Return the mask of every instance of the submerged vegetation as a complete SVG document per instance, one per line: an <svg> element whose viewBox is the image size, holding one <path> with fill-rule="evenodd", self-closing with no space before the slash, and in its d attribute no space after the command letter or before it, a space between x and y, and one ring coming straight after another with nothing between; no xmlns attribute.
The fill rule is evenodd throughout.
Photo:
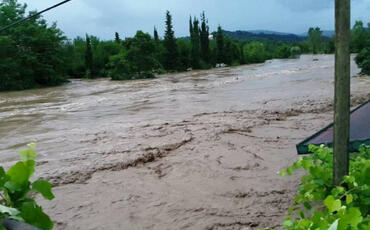
<svg viewBox="0 0 370 230"><path fill-rule="evenodd" d="M290 208L291 215L285 219L284 228L288 230L326 229L335 230L370 230L370 147L362 146L358 154L350 154L350 171L348 176L345 176L340 186L333 186L333 150L323 146L320 147L314 146L309 147L313 155L304 157L285 170L281 171L281 175L291 175L294 170L301 169L307 170L307 174L302 177L301 184L298 188L298 195L294 198L295 205Z"/></svg>

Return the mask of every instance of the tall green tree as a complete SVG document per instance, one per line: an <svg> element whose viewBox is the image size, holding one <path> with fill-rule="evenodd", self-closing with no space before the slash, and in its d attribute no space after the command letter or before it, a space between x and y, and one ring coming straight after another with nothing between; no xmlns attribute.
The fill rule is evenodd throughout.
<svg viewBox="0 0 370 230"><path fill-rule="evenodd" d="M369 28L364 27L363 22L361 21L356 21L351 31L351 51L355 53L359 53L360 51L366 47L370 47L370 28L368 27Z"/></svg>
<svg viewBox="0 0 370 230"><path fill-rule="evenodd" d="M319 53L321 51L322 41L322 32L320 28L318 27L314 28L310 27L308 33L308 37L307 39L311 48L312 53L315 54Z"/></svg>
<svg viewBox="0 0 370 230"><path fill-rule="evenodd" d="M93 74L93 55L92 50L90 37L86 34L86 46L85 57L85 61L86 77L88 78L92 78Z"/></svg>
<svg viewBox="0 0 370 230"><path fill-rule="evenodd" d="M178 52L176 40L174 33L172 21L172 17L169 11L167 11L166 14L166 22L165 20L166 27L164 39L165 54L164 57L164 67L168 70L177 70L178 64Z"/></svg>
<svg viewBox="0 0 370 230"><path fill-rule="evenodd" d="M118 32L115 32L115 42L119 44L121 43L121 40Z"/></svg>
<svg viewBox="0 0 370 230"><path fill-rule="evenodd" d="M158 67L158 62L154 56L155 49L155 45L150 35L141 31L137 31L136 35L132 40L131 48L127 52L127 60L131 67L133 73L141 74L147 72L151 72L153 69Z"/></svg>
<svg viewBox="0 0 370 230"><path fill-rule="evenodd" d="M209 63L210 61L209 52L209 30L208 21L205 16L205 13L204 10L201 16L201 24L200 37L201 55L202 58L204 62Z"/></svg>
<svg viewBox="0 0 370 230"><path fill-rule="evenodd" d="M180 61L179 68L180 66L179 70L187 70L190 66L191 68L191 43L189 40L185 39L177 39L177 44L179 51L179 63Z"/></svg>
<svg viewBox="0 0 370 230"><path fill-rule="evenodd" d="M223 63L225 61L224 46L224 37L222 29L222 28L219 24L216 36L217 50L217 62L219 63Z"/></svg>
<svg viewBox="0 0 370 230"><path fill-rule="evenodd" d="M159 41L159 37L158 32L156 27L154 27L154 39L157 43Z"/></svg>
<svg viewBox="0 0 370 230"><path fill-rule="evenodd" d="M111 67L109 71L109 75L112 79L116 80L120 80L141 78L154 77L152 70L160 68L160 64L155 57L155 43L149 34L145 33L141 31L137 31L136 35L130 39L130 48L127 50L122 50L119 54L112 56L109 64L107 65Z"/></svg>
<svg viewBox="0 0 370 230"><path fill-rule="evenodd" d="M192 68L197 69L201 68L200 67L200 60L201 56L200 49L200 34L199 21L195 16L194 19L192 21L192 26L189 28L192 30L190 35L191 39L191 62Z"/></svg>
<svg viewBox="0 0 370 230"><path fill-rule="evenodd" d="M58 85L66 81L67 75L66 63L68 60L64 50L64 46L66 38L63 34L57 27L55 23L50 25L40 16L11 28L0 34L0 91L7 90L19 90L39 87L42 86L51 86ZM6 26L12 22L26 18L28 15L26 12L26 4L21 4L16 0L2 0L0 3L0 27ZM36 12L31 12L28 14L33 14Z"/></svg>

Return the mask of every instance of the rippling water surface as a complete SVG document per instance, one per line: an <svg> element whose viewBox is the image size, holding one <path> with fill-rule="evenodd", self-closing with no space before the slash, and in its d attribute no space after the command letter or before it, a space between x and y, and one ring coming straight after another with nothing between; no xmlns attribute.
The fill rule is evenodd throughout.
<svg viewBox="0 0 370 230"><path fill-rule="evenodd" d="M121 82L105 80L86 81L82 80L74 80L70 83L60 87L48 88L16 92L0 93L0 161L12 161L17 156L15 151L29 142L34 141L38 143L38 150L42 158L49 159L60 159L78 155L79 153L93 151L101 145L111 143L100 143L93 147L83 141L90 136L102 132L110 132L112 136L116 133L128 132L127 128L137 125L161 123L184 119L195 114L209 112L251 109L260 109L261 105L286 98L305 97L313 93L315 88L320 88L320 81L333 81L333 73L334 59L332 55L304 55L298 60L272 60L262 64L241 66L234 68L215 69L206 71L196 71L162 76L153 80L142 80ZM356 74L360 71L352 62L352 74ZM312 61L317 57L319 61ZM127 142L134 141L127 138Z"/></svg>

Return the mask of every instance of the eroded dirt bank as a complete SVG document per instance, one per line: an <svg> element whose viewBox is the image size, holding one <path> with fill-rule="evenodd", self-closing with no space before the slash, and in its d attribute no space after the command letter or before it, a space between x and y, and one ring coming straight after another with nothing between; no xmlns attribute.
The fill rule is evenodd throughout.
<svg viewBox="0 0 370 230"><path fill-rule="evenodd" d="M282 178L276 173L297 159L295 144L332 121L333 76L333 56L319 55L316 63L311 56L304 56L299 60L276 60L263 64L164 76L156 80L119 83L103 81L77 82L55 91L29 91L31 99L15 94L0 94L0 133L9 140L0 140L3 164L9 164L12 160L11 154L24 142L33 140L38 142L40 155L37 177L42 177L54 182L56 199L50 202L40 201L56 223L56 229L251 229L280 226L298 185L298 176ZM352 79L352 104L356 105L370 98L370 77ZM352 65L353 76L359 71ZM26 138L19 140L22 133Z"/></svg>

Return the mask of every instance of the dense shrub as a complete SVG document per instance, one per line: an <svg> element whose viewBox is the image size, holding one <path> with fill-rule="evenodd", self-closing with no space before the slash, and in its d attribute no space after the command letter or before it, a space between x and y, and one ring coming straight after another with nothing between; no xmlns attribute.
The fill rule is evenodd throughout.
<svg viewBox="0 0 370 230"><path fill-rule="evenodd" d="M54 23L50 27L40 16L33 19L22 24L7 30L0 35L0 91L9 90L17 90L26 89L43 86L53 86L66 82L66 58L63 46L66 39ZM18 4L16 0L5 0L0 3L0 27L7 26L9 22L23 19L27 17L26 12L26 5Z"/></svg>
<svg viewBox="0 0 370 230"><path fill-rule="evenodd" d="M360 153L350 154L350 171L348 176L345 176L340 186L333 186L333 153L332 149L325 147L310 146L310 150L314 155L304 157L285 170L281 171L281 175L291 175L294 170L303 169L308 173L302 177L301 184L298 189L298 194L294 200L295 204L290 208L291 216L287 217L284 223L284 228L290 230L305 230L310 229L314 230L318 229L328 230L370 230L370 147L361 146Z"/></svg>
<svg viewBox="0 0 370 230"><path fill-rule="evenodd" d="M361 69L361 73L366 75L370 75L370 48L365 48L356 56L355 60L357 64Z"/></svg>

